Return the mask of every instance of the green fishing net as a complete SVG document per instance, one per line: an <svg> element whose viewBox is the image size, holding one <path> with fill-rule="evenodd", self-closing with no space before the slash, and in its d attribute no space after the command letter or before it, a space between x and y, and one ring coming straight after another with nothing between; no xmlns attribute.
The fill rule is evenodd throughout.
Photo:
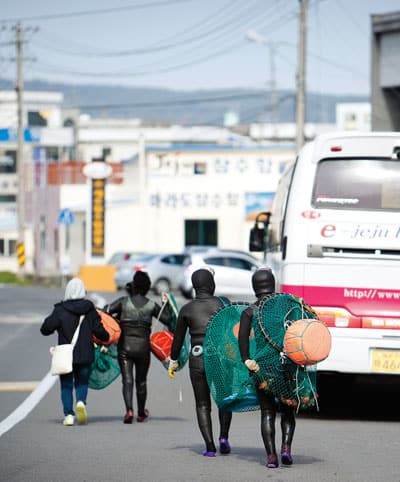
<svg viewBox="0 0 400 482"><path fill-rule="evenodd" d="M250 358L256 360L260 367L259 373L249 372L241 359L237 338L241 313L250 305L243 303L234 303L216 312L210 320L204 342L204 359L207 378L211 393L218 407L229 411L236 412L255 410L259 408L255 388L257 386L273 396L280 402L301 409L312 407L316 404L316 366L300 366L291 361L283 352L283 339L288 326L296 320L317 317L313 310L300 299L288 294L277 293L265 298L259 307L253 306L254 312L249 342Z"/></svg>
<svg viewBox="0 0 400 482"><path fill-rule="evenodd" d="M257 397L253 381L247 368L241 360L238 343L239 322L241 314L249 305L248 303L232 303L216 312L212 317L208 325L203 345L205 370L210 391L218 407L227 411L238 412L254 410L259 408ZM255 350L255 341L253 337L250 341L251 350Z"/></svg>
<svg viewBox="0 0 400 482"><path fill-rule="evenodd" d="M94 360L91 366L91 373L89 379L89 388L98 390L106 387L112 383L120 374L120 370L117 357L117 343L103 347L96 344L94 351Z"/></svg>
<svg viewBox="0 0 400 482"><path fill-rule="evenodd" d="M258 308L253 318L252 327L254 331L255 345L254 353L250 351L251 358L255 359L260 366L260 370L252 375L256 384L262 389L276 397L280 402L294 407L298 410L312 407L316 405L316 365L304 366L296 364L287 357L283 349L284 338L287 328L294 322L300 319L318 319L314 311L299 298L286 293L277 293L265 298Z"/></svg>

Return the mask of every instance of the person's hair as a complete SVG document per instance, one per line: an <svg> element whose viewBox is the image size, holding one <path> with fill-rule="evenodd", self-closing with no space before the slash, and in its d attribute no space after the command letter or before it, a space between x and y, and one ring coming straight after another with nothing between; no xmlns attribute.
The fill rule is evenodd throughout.
<svg viewBox="0 0 400 482"><path fill-rule="evenodd" d="M149 276L147 272L137 271L133 277L132 282L127 284L128 291L132 294L139 294L143 296L147 294L151 286L151 281Z"/></svg>

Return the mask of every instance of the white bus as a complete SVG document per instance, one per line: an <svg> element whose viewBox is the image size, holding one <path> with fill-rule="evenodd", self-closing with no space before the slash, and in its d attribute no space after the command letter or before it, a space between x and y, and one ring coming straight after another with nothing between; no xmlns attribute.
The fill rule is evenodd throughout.
<svg viewBox="0 0 400 482"><path fill-rule="evenodd" d="M332 348L330 356L318 366L318 374L374 375L383 380L383 374L400 374L400 133L334 133L320 136L304 146L296 160L283 175L276 192L266 230L266 263L272 267L278 282L277 290L299 296L315 308L321 318L330 329L332 336Z"/></svg>

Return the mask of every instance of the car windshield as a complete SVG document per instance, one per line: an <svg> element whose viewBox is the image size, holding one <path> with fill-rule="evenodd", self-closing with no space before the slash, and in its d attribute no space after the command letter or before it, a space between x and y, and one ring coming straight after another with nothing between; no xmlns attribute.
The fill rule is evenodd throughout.
<svg viewBox="0 0 400 482"><path fill-rule="evenodd" d="M319 162L316 175L312 203L314 207L327 209L400 211L400 164L398 160L386 159L350 159L325 159Z"/></svg>
<svg viewBox="0 0 400 482"><path fill-rule="evenodd" d="M145 255L134 255L129 258L129 261L137 262L138 261L143 262L147 262L153 259L158 255L154 254L147 254Z"/></svg>

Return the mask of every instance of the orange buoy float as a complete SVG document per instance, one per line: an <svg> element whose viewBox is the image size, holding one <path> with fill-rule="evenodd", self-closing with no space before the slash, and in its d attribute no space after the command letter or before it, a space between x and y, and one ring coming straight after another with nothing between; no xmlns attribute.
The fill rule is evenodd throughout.
<svg viewBox="0 0 400 482"><path fill-rule="evenodd" d="M110 336L109 340L105 342L98 339L94 336L93 337L94 342L98 344L106 345L110 345L117 342L120 339L121 329L117 321L110 315L98 309L97 311L101 318L101 322L103 326Z"/></svg>
<svg viewBox="0 0 400 482"><path fill-rule="evenodd" d="M150 347L152 352L161 362L165 364L168 360L170 356L174 334L168 330L163 330L159 331L153 333L150 337Z"/></svg>
<svg viewBox="0 0 400 482"><path fill-rule="evenodd" d="M312 319L300 319L291 324L286 331L284 338L284 350L288 357L295 363L301 365L312 365L327 358L330 352L331 346L331 335L328 329L320 320Z"/></svg>

